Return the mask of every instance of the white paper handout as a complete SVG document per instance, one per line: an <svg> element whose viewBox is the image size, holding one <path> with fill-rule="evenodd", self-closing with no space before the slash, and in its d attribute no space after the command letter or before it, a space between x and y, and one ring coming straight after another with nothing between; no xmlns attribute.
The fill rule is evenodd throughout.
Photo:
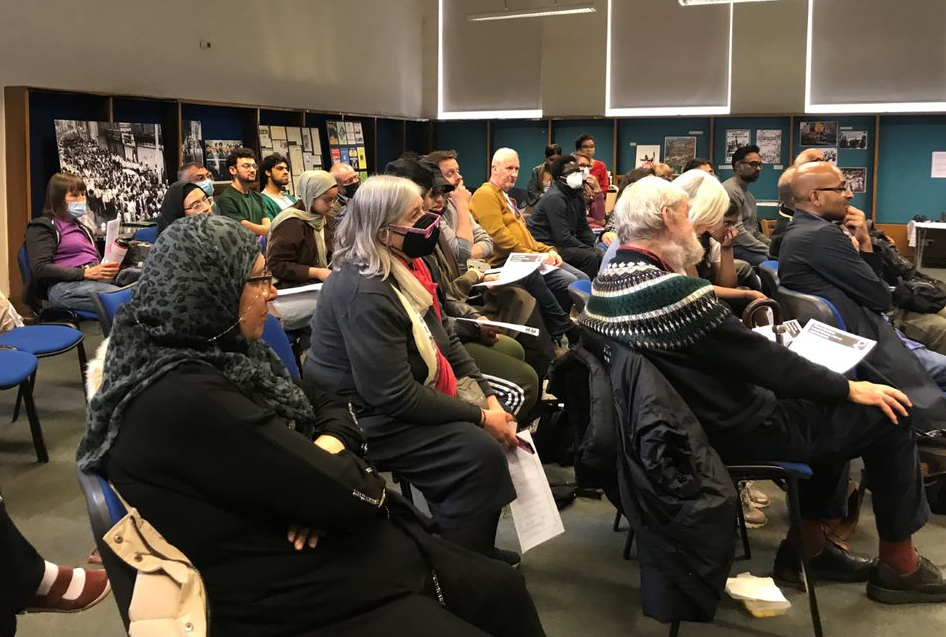
<svg viewBox="0 0 946 637"><path fill-rule="evenodd" d="M486 320L480 320L469 318L459 318L455 320L470 322L507 329L535 336L539 335L539 328L522 325L496 321Z"/></svg>
<svg viewBox="0 0 946 637"><path fill-rule="evenodd" d="M518 447L506 453L511 478L518 497L510 505L516 531L522 553L563 533L564 527L538 454ZM516 435L534 451L535 447L530 432L526 430Z"/></svg>
<svg viewBox="0 0 946 637"><path fill-rule="evenodd" d="M127 247L122 247L115 243L119 235L121 224L121 216L119 215L114 219L106 223L105 253L101 263L121 263L127 251Z"/></svg>
<svg viewBox="0 0 946 637"><path fill-rule="evenodd" d="M933 151L932 154L931 178L946 178L946 152L940 151Z"/></svg>
<svg viewBox="0 0 946 637"><path fill-rule="evenodd" d="M875 341L846 332L812 319L806 325L790 345L789 349L809 360L822 365L838 373L845 373L861 362L877 343Z"/></svg>
<svg viewBox="0 0 946 637"><path fill-rule="evenodd" d="M491 287L508 284L523 278L527 276L540 267L546 255L542 253L511 253L505 263L498 273L498 279L491 281L485 281L475 285Z"/></svg>
<svg viewBox="0 0 946 637"><path fill-rule="evenodd" d="M767 617L781 615L788 611L791 607L791 603L786 599L771 577L756 577L745 571L736 577L727 579L725 590L730 597L743 603L751 614L758 617Z"/></svg>

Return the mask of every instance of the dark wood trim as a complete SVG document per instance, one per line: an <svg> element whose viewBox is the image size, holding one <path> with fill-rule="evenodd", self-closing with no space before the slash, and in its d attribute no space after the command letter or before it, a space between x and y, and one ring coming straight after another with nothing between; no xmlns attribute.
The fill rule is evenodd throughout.
<svg viewBox="0 0 946 637"><path fill-rule="evenodd" d="M795 143L796 118L792 114L789 119L789 150L788 161L785 168L790 167L794 164L795 151L794 149Z"/></svg>
<svg viewBox="0 0 946 637"><path fill-rule="evenodd" d="M613 118L612 147L613 145L612 168L612 176L617 177L620 173L618 169L618 158L619 154L618 141L618 120Z"/></svg>
<svg viewBox="0 0 946 637"><path fill-rule="evenodd" d="M485 163L486 161L485 171L486 179L489 180L491 172L492 158L492 148L493 144L492 133L492 120L486 120L486 156Z"/></svg>
<svg viewBox="0 0 946 637"><path fill-rule="evenodd" d="M4 91L5 109L6 213L6 222L9 276L10 280L10 299L19 312L24 315L32 315L32 311L27 308L22 302L23 287L17 257L24 240L26 227L32 217L31 204L30 151L29 134L29 89L22 87L6 87Z"/></svg>
<svg viewBox="0 0 946 637"><path fill-rule="evenodd" d="M873 160L872 183L872 203L871 208L872 216L872 220L876 222L877 214L878 171L879 161L879 147L881 123L881 115L875 115L875 134L873 142Z"/></svg>

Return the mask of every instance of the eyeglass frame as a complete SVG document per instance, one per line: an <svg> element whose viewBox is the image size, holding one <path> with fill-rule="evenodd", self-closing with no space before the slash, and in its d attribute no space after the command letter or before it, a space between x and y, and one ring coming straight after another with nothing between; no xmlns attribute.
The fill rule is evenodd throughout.
<svg viewBox="0 0 946 637"><path fill-rule="evenodd" d="M748 162L744 160L740 160L736 163L747 165L754 169L761 169L765 166L764 162Z"/></svg>
<svg viewBox="0 0 946 637"><path fill-rule="evenodd" d="M433 233L434 229L438 228L442 219L442 216L432 212L425 212L418 221L428 215L433 217L433 222L424 229L412 227L402 226L395 224L389 224L385 227L399 234L421 234L425 238L429 238Z"/></svg>
<svg viewBox="0 0 946 637"><path fill-rule="evenodd" d="M214 195L204 195L203 198L191 204L190 206L184 207L185 212L190 211L198 212L198 209L194 207L196 206L204 207L202 205L206 202L209 207L212 208L214 204Z"/></svg>
<svg viewBox="0 0 946 637"><path fill-rule="evenodd" d="M270 289L272 288L274 276L272 272L268 270L264 270L263 274L246 278L246 284L253 284L261 287L265 284Z"/></svg>
<svg viewBox="0 0 946 637"><path fill-rule="evenodd" d="M838 193L853 192L850 185L845 181L840 185L835 187L827 188L816 188L812 189L812 192L821 191L827 191L834 192Z"/></svg>

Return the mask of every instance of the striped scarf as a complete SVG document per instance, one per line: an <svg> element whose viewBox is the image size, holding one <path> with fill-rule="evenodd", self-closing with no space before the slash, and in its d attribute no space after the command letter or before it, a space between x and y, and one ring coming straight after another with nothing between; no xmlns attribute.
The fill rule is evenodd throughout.
<svg viewBox="0 0 946 637"><path fill-rule="evenodd" d="M578 321L585 327L637 349L652 350L677 350L692 346L714 329L729 315L729 310L717 300L711 285L704 280L667 272L649 263L623 258L620 254L594 281L590 298Z"/></svg>

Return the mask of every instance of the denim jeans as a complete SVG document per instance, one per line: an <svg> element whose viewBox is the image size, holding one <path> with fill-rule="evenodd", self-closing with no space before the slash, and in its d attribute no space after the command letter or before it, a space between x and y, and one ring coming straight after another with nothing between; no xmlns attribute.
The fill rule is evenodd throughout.
<svg viewBox="0 0 946 637"><path fill-rule="evenodd" d="M48 293L48 299L51 306L56 307L62 307L73 310L82 310L90 312L96 311L91 297L100 292L109 292L119 289L117 285L95 280L84 280L82 281L70 281L57 283L50 287Z"/></svg>
<svg viewBox="0 0 946 637"><path fill-rule="evenodd" d="M577 280L589 280L589 277L582 271L564 262L560 266L542 275L547 286L554 296L562 309L567 314L570 312L573 302L568 292L568 286Z"/></svg>

